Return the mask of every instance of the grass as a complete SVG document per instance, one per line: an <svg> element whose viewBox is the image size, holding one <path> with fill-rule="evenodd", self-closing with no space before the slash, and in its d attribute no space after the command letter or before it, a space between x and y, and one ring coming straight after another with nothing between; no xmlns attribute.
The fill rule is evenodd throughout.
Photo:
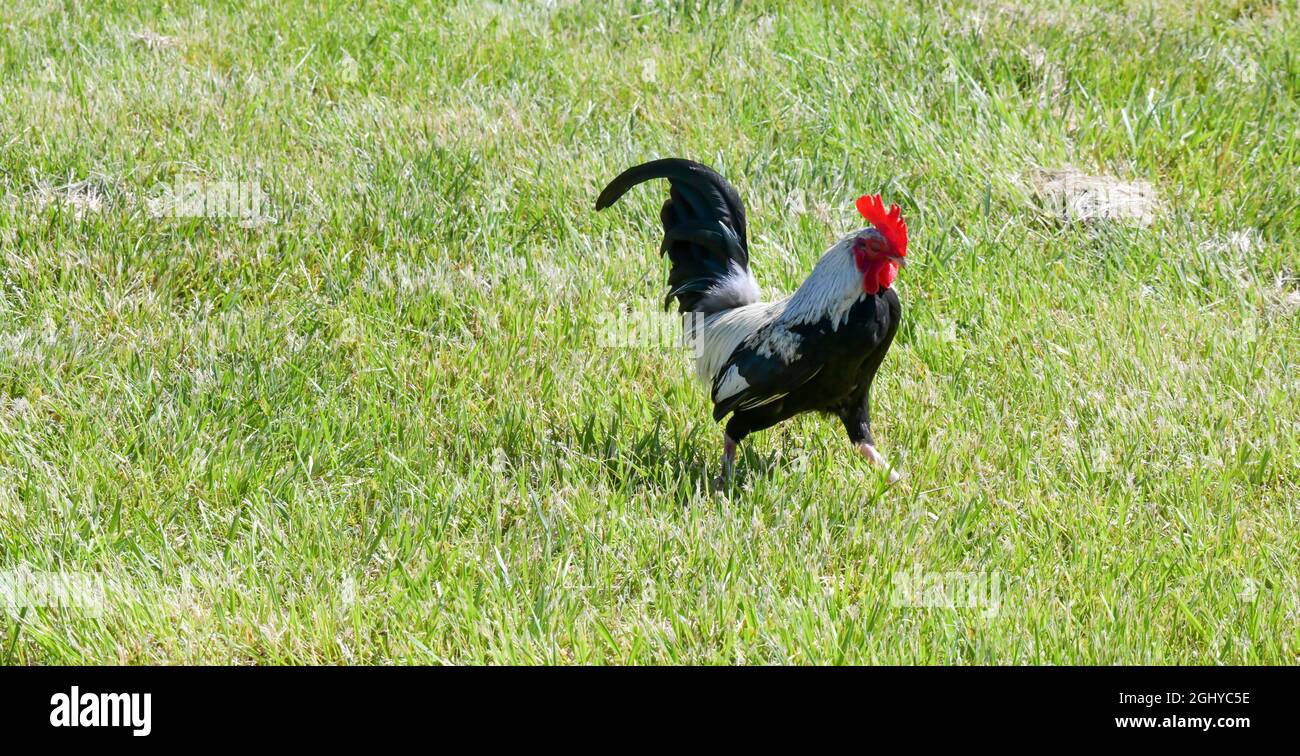
<svg viewBox="0 0 1300 756"><path fill-rule="evenodd" d="M1300 261L1300 15L1294 2L1011 3L529 2L506 3L156 2L17 0L0 13L0 570L88 572L106 581L104 610L41 606L0 611L0 660L10 663L1295 663L1300 660ZM747 441L734 488L710 491L721 436L679 350L601 348L603 318L652 309L665 292L656 216L663 188L640 189L609 213L590 210L604 182L632 163L672 154L711 162L737 185L749 208L753 267L767 292L792 292L833 238L856 226L851 199L878 190L907 208L912 264L898 280L905 320L876 385L876 440L908 477L892 489L850 449L837 422L805 417ZM1044 210L1033 176L1046 169L1150 183L1161 200L1151 223L1066 222ZM146 202L177 182L236 182L265 192L265 218L153 217ZM972 574L1002 581L1000 609L897 606L895 574Z"/></svg>

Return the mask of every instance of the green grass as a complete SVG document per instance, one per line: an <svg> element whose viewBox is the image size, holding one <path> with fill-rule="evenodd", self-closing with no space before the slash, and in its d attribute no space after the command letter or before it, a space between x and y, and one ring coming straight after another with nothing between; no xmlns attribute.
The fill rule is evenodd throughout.
<svg viewBox="0 0 1300 756"><path fill-rule="evenodd" d="M0 610L0 661L11 663L1295 663L1300 660L1300 55L1300 15L1294 2L1005 3L532 2L448 5L327 0L253 3L16 0L0 13L0 568L92 573L108 581L100 617L71 606ZM737 185L749 208L753 265L766 292L791 292L832 240L857 225L851 199L877 190L906 207L913 242L898 285L905 320L876 385L876 440L908 477L892 489L849 448L838 423L810 416L750 438L733 489L711 492L721 435L680 351L600 347L603 317L652 309L664 293L665 267L657 255L660 187L637 190L611 212L590 210L603 182L633 163L672 154L711 162ZM1162 202L1153 224L1063 223L1044 212L1033 191L1035 170L1067 168L1153 184ZM248 227L224 218L153 218L145 201L180 178L258 185L275 220ZM996 574L1004 583L1001 611L895 606L896 572Z"/></svg>

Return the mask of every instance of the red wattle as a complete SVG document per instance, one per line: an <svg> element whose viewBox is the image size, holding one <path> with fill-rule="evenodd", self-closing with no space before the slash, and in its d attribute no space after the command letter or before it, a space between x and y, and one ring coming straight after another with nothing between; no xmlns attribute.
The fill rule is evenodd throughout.
<svg viewBox="0 0 1300 756"><path fill-rule="evenodd" d="M898 269L896 263L890 262L886 262L881 266L878 277L881 288L889 288L896 278Z"/></svg>
<svg viewBox="0 0 1300 756"><path fill-rule="evenodd" d="M870 295L875 295L882 289L889 288L897 277L897 265L891 261L881 260L870 265L865 272L863 282L864 291Z"/></svg>

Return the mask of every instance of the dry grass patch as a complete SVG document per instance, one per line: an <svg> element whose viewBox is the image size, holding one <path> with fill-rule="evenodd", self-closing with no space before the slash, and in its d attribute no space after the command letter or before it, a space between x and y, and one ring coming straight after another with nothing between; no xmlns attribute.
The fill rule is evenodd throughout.
<svg viewBox="0 0 1300 756"><path fill-rule="evenodd" d="M1107 175L1091 175L1072 167L1053 170L1036 169L1032 177L1032 186L1042 209L1067 224L1108 221L1149 226L1156 219L1162 205L1153 184L1142 180L1124 181Z"/></svg>

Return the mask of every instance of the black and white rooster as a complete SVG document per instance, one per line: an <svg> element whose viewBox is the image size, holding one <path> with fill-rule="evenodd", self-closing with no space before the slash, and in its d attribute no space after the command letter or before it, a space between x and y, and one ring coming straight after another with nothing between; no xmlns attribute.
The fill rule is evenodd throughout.
<svg viewBox="0 0 1300 756"><path fill-rule="evenodd" d="M773 302L760 302L760 290L750 271L745 211L736 190L712 168L688 160L663 158L625 170L602 191L595 205L598 211L610 206L635 185L659 177L670 181L670 195L660 213L664 234L661 250L672 260L665 308L677 299L688 341L695 346L697 376L710 384L716 422L731 414L725 428L722 472L724 479L732 471L737 444L752 432L763 430L800 413L816 411L839 417L856 449L874 464L888 469L891 483L900 475L875 448L870 428L870 388L901 321L901 303L891 286L899 268L905 266L907 230L897 204L886 211L879 195L859 197L856 208L872 225L844 236L823 255L809 276L792 296Z"/></svg>

